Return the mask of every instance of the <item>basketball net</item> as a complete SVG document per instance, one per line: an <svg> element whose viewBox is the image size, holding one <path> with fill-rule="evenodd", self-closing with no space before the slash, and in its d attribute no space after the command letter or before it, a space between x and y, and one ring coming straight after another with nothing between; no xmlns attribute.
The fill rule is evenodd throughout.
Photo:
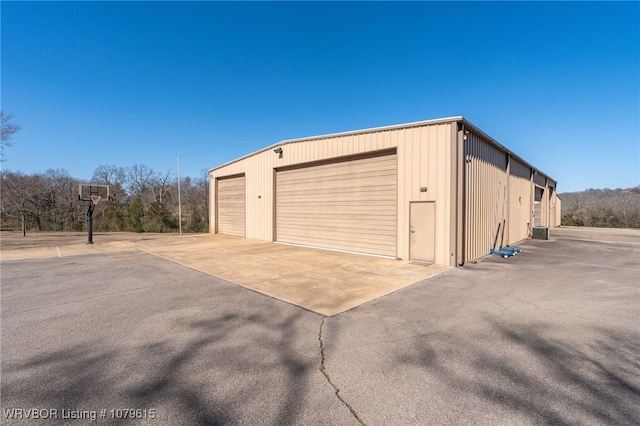
<svg viewBox="0 0 640 426"><path fill-rule="evenodd" d="M91 195L90 198L93 204L96 206L102 197L98 195Z"/></svg>

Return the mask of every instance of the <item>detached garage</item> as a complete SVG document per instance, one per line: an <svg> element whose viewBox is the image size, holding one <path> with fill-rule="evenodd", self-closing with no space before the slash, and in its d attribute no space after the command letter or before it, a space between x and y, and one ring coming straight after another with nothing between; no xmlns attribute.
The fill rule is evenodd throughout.
<svg viewBox="0 0 640 426"><path fill-rule="evenodd" d="M449 118L285 141L210 170L210 232L247 238L391 257L407 260L448 265L461 264L487 254L498 235L505 246L531 236L532 226L555 226L560 201L556 195L554 181L505 148L462 117Z"/></svg>

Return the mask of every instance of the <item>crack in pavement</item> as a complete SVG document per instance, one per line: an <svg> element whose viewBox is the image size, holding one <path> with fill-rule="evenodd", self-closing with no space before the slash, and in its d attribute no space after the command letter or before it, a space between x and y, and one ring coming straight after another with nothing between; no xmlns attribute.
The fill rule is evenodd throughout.
<svg viewBox="0 0 640 426"><path fill-rule="evenodd" d="M324 344L322 338L323 328L326 317L323 317L320 327L318 340L319 340L321 360L319 368L320 372L324 375L329 384L333 387L336 396L341 403L346 406L354 417L362 426L366 426L366 424L360 417L351 405L342 398L339 388L334 384L327 371L325 365L325 357Z"/></svg>

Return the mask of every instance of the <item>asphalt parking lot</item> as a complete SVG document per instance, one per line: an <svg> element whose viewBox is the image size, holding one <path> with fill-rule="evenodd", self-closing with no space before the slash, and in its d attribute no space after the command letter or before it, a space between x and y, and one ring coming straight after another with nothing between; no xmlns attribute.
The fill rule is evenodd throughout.
<svg viewBox="0 0 640 426"><path fill-rule="evenodd" d="M324 424L331 425L360 424L640 424L640 244L633 242L604 242L566 238L522 242L523 253L508 260L495 256L441 274L336 315L327 317L132 248L89 255L1 261L1 390L2 424L85 424L90 423L121 424L125 416L138 418L127 423L172 425L193 424ZM35 414L49 419L8 419Z"/></svg>

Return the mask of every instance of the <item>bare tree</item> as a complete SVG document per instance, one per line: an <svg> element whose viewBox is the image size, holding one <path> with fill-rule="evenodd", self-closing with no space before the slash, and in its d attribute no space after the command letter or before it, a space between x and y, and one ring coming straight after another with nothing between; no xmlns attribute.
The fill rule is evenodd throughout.
<svg viewBox="0 0 640 426"><path fill-rule="evenodd" d="M584 191L560 194L562 200L563 224L567 225L609 227L640 228L640 186L623 189L619 188L614 190L608 189L588 189Z"/></svg>
<svg viewBox="0 0 640 426"><path fill-rule="evenodd" d="M187 177L181 179L182 193L182 211L183 217L186 221L186 230L192 232L201 232L206 231L208 220L208 184L209 178L207 170L202 170L200 176L194 179Z"/></svg>
<svg viewBox="0 0 640 426"><path fill-rule="evenodd" d="M153 169L145 165L136 164L126 169L126 183L129 194L135 197L142 197L147 194L153 183L153 179L155 175Z"/></svg>
<svg viewBox="0 0 640 426"><path fill-rule="evenodd" d="M127 175L125 169L121 167L113 165L101 165L93 171L92 182L100 184L125 186L124 185L127 180Z"/></svg>
<svg viewBox="0 0 640 426"><path fill-rule="evenodd" d="M1 199L2 207L2 213L10 217L19 218L21 225L22 236L26 238L27 221L28 217L33 214L33 205L30 201L30 185L33 177L19 173L15 173L4 171L2 173L2 195Z"/></svg>
<svg viewBox="0 0 640 426"><path fill-rule="evenodd" d="M152 194L154 201L163 204L165 203L167 194L171 188L170 175L171 177L171 170L169 170L163 175L159 174L159 173L152 178L151 183L152 183L151 188Z"/></svg>
<svg viewBox="0 0 640 426"><path fill-rule="evenodd" d="M51 226L52 230L70 230L70 225L75 220L74 215L74 205L77 200L77 192L73 190L77 188L77 181L71 177L68 171L64 169L47 169L41 177L46 187L47 205L50 211Z"/></svg>
<svg viewBox="0 0 640 426"><path fill-rule="evenodd" d="M50 204L50 192L47 187L45 179L39 174L34 174L29 176L27 191L28 201L32 207L31 215L36 231L41 231L46 228L47 219L48 207Z"/></svg>
<svg viewBox="0 0 640 426"><path fill-rule="evenodd" d="M169 172L156 174L149 166L137 165L127 168L110 165L103 165L94 170L92 182L110 185L110 203L100 203L94 215L94 228L105 231L174 232L179 228L178 213L177 181ZM79 180L71 177L65 169L49 169L44 172L30 175L0 169L0 210L3 227L7 229L21 229L24 236L28 230L47 231L68 231L82 229L86 204L78 200L77 191ZM207 230L208 216L208 192L209 176L205 171L197 178L181 177L183 223L186 227L186 232L202 232Z"/></svg>
<svg viewBox="0 0 640 426"><path fill-rule="evenodd" d="M4 149L13 145L13 141L15 134L21 130L21 127L17 124L10 122L13 117L12 115L6 114L2 111L0 111L0 119L1 123L0 136L0 161L5 161L4 154Z"/></svg>
<svg viewBox="0 0 640 426"><path fill-rule="evenodd" d="M122 167L111 165L101 165L94 170L91 182L99 184L109 185L109 194L111 199L118 205L124 198L126 194L124 188L127 183L127 171Z"/></svg>

